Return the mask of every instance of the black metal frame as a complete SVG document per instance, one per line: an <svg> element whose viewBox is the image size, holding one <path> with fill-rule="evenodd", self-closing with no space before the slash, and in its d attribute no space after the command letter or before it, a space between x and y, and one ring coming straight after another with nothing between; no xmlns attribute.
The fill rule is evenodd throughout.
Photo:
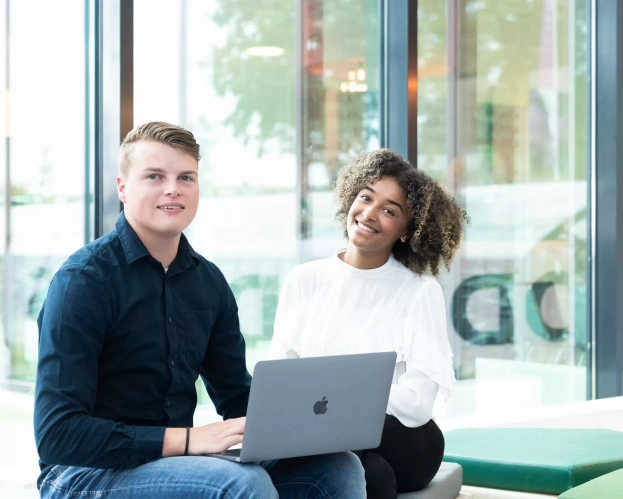
<svg viewBox="0 0 623 499"><path fill-rule="evenodd" d="M597 0L593 3L595 20L593 24L595 31L594 61L595 91L592 154L594 161L592 176L594 183L591 189L593 195L592 204L595 211L592 218L596 224L590 228L590 236L594 237L594 251L591 262L593 288L591 298L593 321L593 350L595 399L623 395L623 162L623 90L619 84L623 79L623 5L617 0Z"/></svg>
<svg viewBox="0 0 623 499"><path fill-rule="evenodd" d="M93 178L94 186L94 218L93 222L94 228L94 237L97 238L103 236L103 197L102 186L103 176L102 172L103 156L103 92L102 69L103 51L104 43L102 31L102 24L103 11L102 0L94 0L93 11L94 9L94 79L93 83L94 113L94 141L93 145L94 153Z"/></svg>
<svg viewBox="0 0 623 499"><path fill-rule="evenodd" d="M418 4L417 0L382 0L381 5L381 26L383 26L380 60L382 70L380 86L381 98L381 146L393 149L417 167L417 127L418 97L417 38Z"/></svg>
<svg viewBox="0 0 623 499"><path fill-rule="evenodd" d="M94 187L95 191L94 216L94 236L98 238L114 228L114 224L122 208L116 193L117 161L119 145L127 133L132 129L134 116L133 109L134 66L133 61L133 17L134 5L133 0L94 0L95 20L95 28L94 113L95 117L94 128L95 141L94 146Z"/></svg>
<svg viewBox="0 0 623 499"><path fill-rule="evenodd" d="M587 199L586 215L587 219L587 264L586 287L587 298L586 309L586 328L587 334L586 357L586 389L587 399L596 399L596 381L595 370L596 366L594 357L595 349L595 339L593 290L594 286L593 278L594 274L593 264L594 260L593 256L595 251L595 240L593 229L596 225L594 218L595 214L593 188L595 184L593 177L595 172L593 156L594 146L594 117L591 112L587 112L589 139L585 160L588 166L586 199ZM590 111L594 110L594 93L595 87L594 83L595 65L594 57L595 37L595 23L594 0L585 0L587 11L587 26L589 30L587 41L587 69L588 81L586 99Z"/></svg>

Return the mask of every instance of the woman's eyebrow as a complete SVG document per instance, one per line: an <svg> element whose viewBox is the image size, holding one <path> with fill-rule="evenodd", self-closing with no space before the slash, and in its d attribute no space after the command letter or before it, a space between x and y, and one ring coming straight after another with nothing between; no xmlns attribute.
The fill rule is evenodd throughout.
<svg viewBox="0 0 623 499"><path fill-rule="evenodd" d="M404 212L403 208L398 202L391 200L388 199L387 202L396 206L400 208L401 212L405 213ZM372 187L368 186L367 185L364 189L368 190L373 193L376 193Z"/></svg>

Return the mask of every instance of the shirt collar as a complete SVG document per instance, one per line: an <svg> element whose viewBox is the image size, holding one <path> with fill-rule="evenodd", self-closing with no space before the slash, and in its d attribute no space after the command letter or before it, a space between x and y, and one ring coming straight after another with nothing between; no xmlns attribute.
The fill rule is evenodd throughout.
<svg viewBox="0 0 623 499"><path fill-rule="evenodd" d="M177 262L184 268L189 267L193 262L198 266L200 262L200 258L198 254L192 247L185 236L182 232L180 239L180 241L177 255L174 263Z"/></svg>
<svg viewBox="0 0 623 499"><path fill-rule="evenodd" d="M148 250L138 236L127 220L122 210L117 220L115 226L118 236L123 248L127 263L130 265L139 259L150 255ZM178 251L175 261L186 269L193 261L197 266L200 262L200 257L194 250L183 233L181 235Z"/></svg>

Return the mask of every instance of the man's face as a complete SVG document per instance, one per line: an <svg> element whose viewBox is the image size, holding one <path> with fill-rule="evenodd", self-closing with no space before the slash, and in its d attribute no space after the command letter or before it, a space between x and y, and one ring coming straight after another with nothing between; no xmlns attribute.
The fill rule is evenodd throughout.
<svg viewBox="0 0 623 499"><path fill-rule="evenodd" d="M140 237L177 237L193 220L197 211L199 199L198 170L198 163L193 157L177 149L161 143L150 141L142 141L135 144L131 156L131 162L127 178L117 178L119 199L124 203L124 210L127 219Z"/></svg>

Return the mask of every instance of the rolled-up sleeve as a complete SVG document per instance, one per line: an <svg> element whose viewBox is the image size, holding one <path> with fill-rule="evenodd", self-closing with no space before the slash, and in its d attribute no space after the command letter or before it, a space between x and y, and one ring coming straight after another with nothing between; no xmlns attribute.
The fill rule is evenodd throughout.
<svg viewBox="0 0 623 499"><path fill-rule="evenodd" d="M98 468L133 467L162 456L162 449L165 427L133 426L92 416L98 388L98 363L106 335L113 325L114 309L113 293L105 278L92 268L80 265L67 265L58 272L52 281L46 300L39 317L39 354L35 402L34 425L36 442L41 460L46 464L71 465Z"/></svg>

